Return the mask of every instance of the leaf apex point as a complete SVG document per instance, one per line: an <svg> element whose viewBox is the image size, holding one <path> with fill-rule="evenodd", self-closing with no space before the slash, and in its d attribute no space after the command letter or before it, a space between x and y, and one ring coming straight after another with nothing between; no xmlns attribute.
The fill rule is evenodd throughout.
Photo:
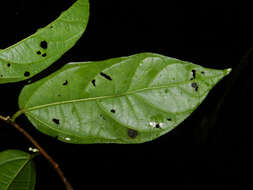
<svg viewBox="0 0 253 190"><path fill-rule="evenodd" d="M229 68L224 70L225 75L231 74L230 73L232 70L232 68Z"/></svg>

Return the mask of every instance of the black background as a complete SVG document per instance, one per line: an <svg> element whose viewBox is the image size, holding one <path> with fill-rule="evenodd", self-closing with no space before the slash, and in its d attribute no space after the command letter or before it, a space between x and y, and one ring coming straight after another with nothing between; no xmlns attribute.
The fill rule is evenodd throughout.
<svg viewBox="0 0 253 190"><path fill-rule="evenodd" d="M143 52L152 52L189 61L203 66L220 69L232 67L234 71L216 86L196 111L173 131L151 142L137 145L73 145L60 142L37 131L23 115L18 120L19 124L25 127L59 163L75 189L87 189L88 186L119 189L123 187L134 188L143 188L147 186L153 186L157 189L161 189L163 184L170 190L174 184L179 188L200 187L204 189L218 188L227 189L229 184L240 189L245 189L251 183L253 166L251 153L253 145L251 115L252 105L252 52L242 62L242 58L251 47L253 43L252 13L249 4L227 2L219 3L212 1L191 1L187 3L177 0L164 1L160 0L143 2L134 0L90 0L90 20L85 34L72 49L65 54L61 59L35 79L48 75L70 61L81 61L100 60ZM72 4L74 0L4 0L0 6L0 16L1 20L0 31L0 49L3 49L34 33L37 29L46 25ZM36 190L53 189L64 189L63 185L52 168L42 156L35 159L37 170L37 181ZM0 115L11 115L18 110L17 101L19 93L26 82L21 82L13 84L0 85ZM27 151L31 144L20 134L12 128L1 123L0 130L0 151L8 149L19 149Z"/></svg>

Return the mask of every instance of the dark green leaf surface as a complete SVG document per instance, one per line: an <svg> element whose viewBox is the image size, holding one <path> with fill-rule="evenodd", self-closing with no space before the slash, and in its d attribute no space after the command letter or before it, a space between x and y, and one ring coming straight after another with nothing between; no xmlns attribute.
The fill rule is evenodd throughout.
<svg viewBox="0 0 253 190"><path fill-rule="evenodd" d="M76 43L83 33L86 27L88 22L89 12L89 4L88 0L77 0L69 9L64 12L53 22L44 28L40 29L34 34L12 46L0 51L0 84L2 83L15 82L27 79L33 76L43 70L49 66L57 60Z"/></svg>
<svg viewBox="0 0 253 190"><path fill-rule="evenodd" d="M190 63L156 54L148 53L144 53L131 56L112 59L104 61L80 63L70 63L55 73L46 78L25 87L22 92L19 99L19 105L22 110L18 113L25 113L34 126L44 133L55 137L57 136L59 140L71 143L140 143L152 140L168 132L174 128L192 113L203 100L215 84L226 75L229 73L230 69L224 70L219 70L209 69Z"/></svg>
<svg viewBox="0 0 253 190"><path fill-rule="evenodd" d="M33 190L35 186L36 177L36 173L34 164L31 160L31 155L28 154L24 152L17 150L6 150L8 151L0 152L0 190Z"/></svg>

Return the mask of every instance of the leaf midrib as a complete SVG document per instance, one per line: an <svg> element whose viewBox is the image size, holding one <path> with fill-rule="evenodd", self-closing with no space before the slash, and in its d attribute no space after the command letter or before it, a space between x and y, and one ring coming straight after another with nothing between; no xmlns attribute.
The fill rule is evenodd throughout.
<svg viewBox="0 0 253 190"><path fill-rule="evenodd" d="M93 101L97 100L115 98L125 96L133 94L150 90L153 90L167 88L175 87L178 85L182 84L186 84L192 82L187 80L188 81L184 81L171 83L170 84L156 87L144 88L130 91L120 94L104 96L101 96L89 98L84 98L72 100L56 102L54 103L45 104L28 108L24 108L19 111L20 113L24 113L32 111L37 110L48 107L60 105L67 104L76 103L78 102ZM214 78L225 74L220 74L218 75L214 75L207 78Z"/></svg>
<svg viewBox="0 0 253 190"><path fill-rule="evenodd" d="M184 81L180 82L177 82L166 85L155 87L144 88L130 91L120 94L104 96L101 96L89 98L84 98L72 100L56 102L54 103L45 104L28 108L21 109L21 110L23 113L40 109L47 107L55 106L59 105L75 103L80 102L93 101L97 100L115 98L125 96L138 93L141 92L152 90L167 88L176 87L176 86L181 84L185 84L192 81Z"/></svg>

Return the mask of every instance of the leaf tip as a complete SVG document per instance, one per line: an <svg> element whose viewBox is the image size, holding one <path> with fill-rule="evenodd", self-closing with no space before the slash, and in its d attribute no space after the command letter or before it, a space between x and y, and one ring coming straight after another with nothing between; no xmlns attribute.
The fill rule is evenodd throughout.
<svg viewBox="0 0 253 190"><path fill-rule="evenodd" d="M229 69L225 69L224 72L225 76L229 74L230 74L230 73L232 70L232 68L227 68Z"/></svg>

